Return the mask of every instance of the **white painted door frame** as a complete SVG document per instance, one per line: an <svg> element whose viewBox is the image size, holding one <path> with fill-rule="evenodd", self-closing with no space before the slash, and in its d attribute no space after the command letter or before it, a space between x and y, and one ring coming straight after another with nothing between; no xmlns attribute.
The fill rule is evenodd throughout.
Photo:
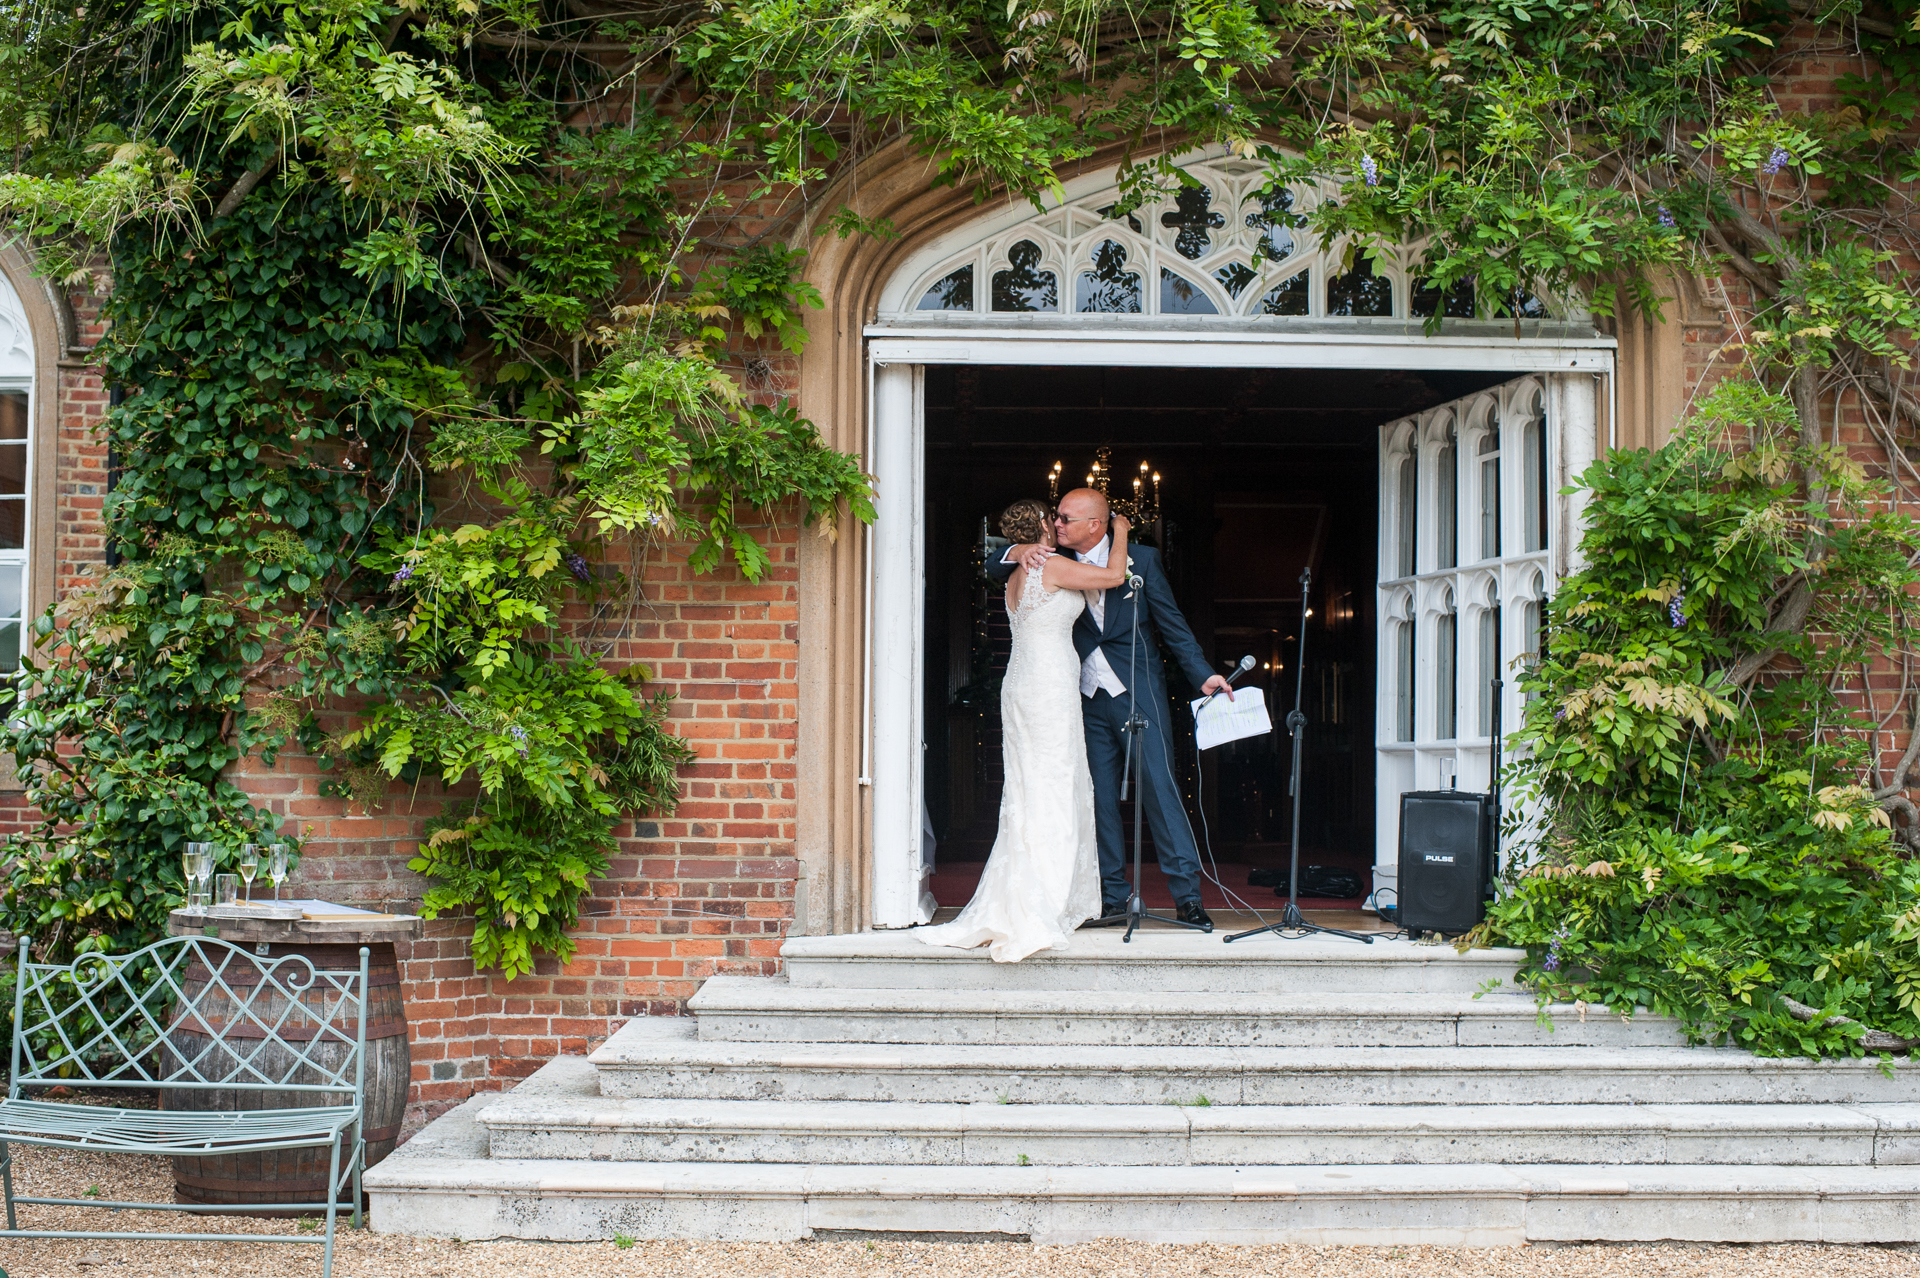
<svg viewBox="0 0 1920 1278"><path fill-rule="evenodd" d="M1436 370L1479 370L1550 374L1556 388L1551 545L1556 575L1565 571L1580 512L1558 489L1597 455L1596 396L1575 390L1613 372L1615 340L1566 328L1560 336L1517 339L1488 330L1455 337L1425 337L1416 326L1355 322L1276 334L1273 325L1124 326L1105 316L1046 323L879 323L866 329L873 421L868 465L877 480L876 520L867 531L870 612L865 696L872 821L873 925L882 929L926 922L923 861L925 511L924 365L937 364Z"/></svg>

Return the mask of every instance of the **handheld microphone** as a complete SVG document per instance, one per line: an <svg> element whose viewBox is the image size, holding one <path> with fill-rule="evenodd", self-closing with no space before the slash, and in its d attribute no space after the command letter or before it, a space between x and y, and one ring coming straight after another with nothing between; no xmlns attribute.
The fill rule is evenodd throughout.
<svg viewBox="0 0 1920 1278"><path fill-rule="evenodd" d="M1257 663L1255 658L1250 654L1244 656L1232 672L1226 677L1229 688L1239 679L1254 668ZM1216 692L1207 695L1208 701L1221 693Z"/></svg>

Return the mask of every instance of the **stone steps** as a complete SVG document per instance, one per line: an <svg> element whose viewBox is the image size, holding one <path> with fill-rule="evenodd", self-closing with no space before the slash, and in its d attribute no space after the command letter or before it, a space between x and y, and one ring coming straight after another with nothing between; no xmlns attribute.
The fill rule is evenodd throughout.
<svg viewBox="0 0 1920 1278"><path fill-rule="evenodd" d="M506 1098L488 1094L444 1116L366 1175L376 1230L442 1237L583 1240L613 1237L775 1241L805 1239L826 1231L937 1233L1021 1238L1056 1244L1115 1237L1167 1243L1501 1246L1546 1241L1692 1241L1882 1243L1920 1239L1920 1167L1509 1165L1474 1163L1399 1166L1371 1164L1157 1168L1150 1176L1126 1167L863 1166L487 1159L482 1113Z"/></svg>
<svg viewBox="0 0 1920 1278"><path fill-rule="evenodd" d="M1618 1018L1599 1008L1550 1007L1551 1028L1541 1023L1532 996L1516 994L1320 993L1269 995L1200 992L1128 992L1061 990L844 989L796 987L779 978L713 976L690 1001L702 1041L811 1043L1041 1045L1097 1044L1196 1047L1376 1047L1639 1046L1678 1045L1682 1037L1672 1021L1656 1017Z"/></svg>
<svg viewBox="0 0 1920 1278"><path fill-rule="evenodd" d="M1147 1105L1192 1102L1203 1095L1215 1105L1623 1104L1659 1101L1713 1104L1875 1104L1920 1100L1904 1066L1890 1078L1873 1060L1819 1061L1757 1057L1739 1050L1677 1047L1524 1047L1501 1049L1446 1047L1305 1048L1169 1047L733 1042L700 1040L692 1018L642 1017L630 1021L587 1059L598 1074L598 1095L622 1099L827 1101Z"/></svg>
<svg viewBox="0 0 1920 1278"><path fill-rule="evenodd" d="M483 1115L492 1159L907 1166L1245 1166L1338 1164L1552 1163L1842 1166L1903 1165L1920 1162L1920 1105L1393 1105L1280 1106L1064 1105L569 1099L510 1096Z"/></svg>
<svg viewBox="0 0 1920 1278"><path fill-rule="evenodd" d="M1228 946L1218 934L1155 930L1124 943L1121 929L1079 931L1068 951L1043 951L1015 964L994 963L982 950L960 950L924 945L910 930L789 939L782 951L789 983L796 988L835 989L1044 990L1199 992L1247 994L1345 993L1474 995L1491 981L1510 982L1525 953L1507 949L1481 949L1460 953L1445 944L1424 944L1386 935L1368 945L1335 938L1251 938Z"/></svg>
<svg viewBox="0 0 1920 1278"><path fill-rule="evenodd" d="M1012 1236L1050 1243L1114 1237L1155 1241L1492 1244L1584 1240L1920 1242L1920 1096L1907 1063L1886 1074L1875 1061L1763 1060L1738 1051L1685 1048L1671 1020L1555 1006L1544 1025L1531 997L1505 986L1518 956L1394 942L1243 941L1154 932L1124 947L1113 932L1094 932L1016 966L894 935L790 939L783 952L791 978L712 976L691 1001L691 1020L633 1020L588 1058L559 1058L506 1094L479 1096L438 1120L365 1176L377 1229L459 1237L805 1239L829 1230Z"/></svg>

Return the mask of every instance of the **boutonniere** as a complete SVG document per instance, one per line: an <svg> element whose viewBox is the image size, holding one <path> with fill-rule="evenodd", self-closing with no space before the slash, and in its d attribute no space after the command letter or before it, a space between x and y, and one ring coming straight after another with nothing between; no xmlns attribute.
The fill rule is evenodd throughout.
<svg viewBox="0 0 1920 1278"><path fill-rule="evenodd" d="M1126 566L1130 571L1134 566L1134 560L1130 554L1126 560ZM1134 592L1130 590L1123 596L1123 600L1134 598Z"/></svg>

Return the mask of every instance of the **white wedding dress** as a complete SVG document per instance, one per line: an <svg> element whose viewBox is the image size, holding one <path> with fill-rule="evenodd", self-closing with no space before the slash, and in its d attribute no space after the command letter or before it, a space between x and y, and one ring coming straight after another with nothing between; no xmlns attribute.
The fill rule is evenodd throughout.
<svg viewBox="0 0 1920 1278"><path fill-rule="evenodd" d="M1042 949L1064 949L1073 930L1099 913L1101 902L1092 785L1086 757L1079 689L1081 662L1072 640L1073 625L1087 604L1080 591L1046 588L1039 573L1029 572L1011 620L1012 650L1001 693L1005 781L995 842L973 898L953 922L912 931L930 945L970 948L986 945L993 961L1014 963Z"/></svg>

